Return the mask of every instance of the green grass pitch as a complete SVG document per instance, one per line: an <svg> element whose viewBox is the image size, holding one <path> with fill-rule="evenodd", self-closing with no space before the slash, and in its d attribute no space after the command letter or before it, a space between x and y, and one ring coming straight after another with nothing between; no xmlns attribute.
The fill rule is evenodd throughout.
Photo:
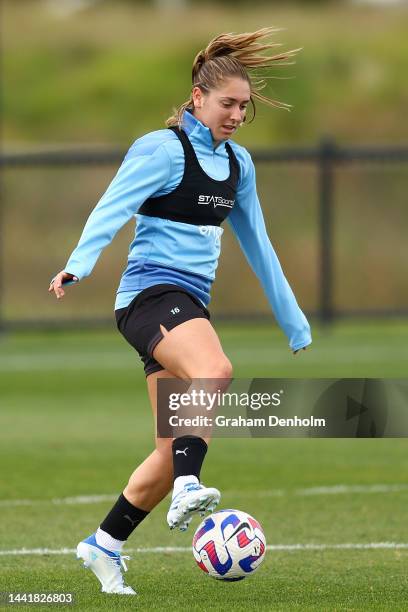
<svg viewBox="0 0 408 612"><path fill-rule="evenodd" d="M0 591L74 592L76 600L73 610L248 610L408 610L408 589L408 444L407 440L214 439L202 473L203 480L222 489L221 507L235 507L252 513L263 525L270 550L257 574L239 583L219 583L205 576L196 565L189 550L194 527L186 533L169 532L165 520L168 500L164 501L135 532L127 545L132 557L126 579L139 593L138 599L101 594L95 577L80 567L73 554L55 554L63 549L74 549L78 541L93 532L124 485L130 472L152 448L152 425L142 370L132 350L115 331L2 335L0 345ZM405 377L407 373L408 324L404 322L349 323L341 323L327 330L315 329L313 348L294 357L287 348L284 336L271 325L217 325L226 352L234 364L236 377ZM24 549L50 549L48 554L12 554ZM81 504L79 496L109 496ZM177 547L179 551L157 553L157 547ZM381 543L393 543L388 547L372 547ZM34 606L18 606L23 611Z"/></svg>

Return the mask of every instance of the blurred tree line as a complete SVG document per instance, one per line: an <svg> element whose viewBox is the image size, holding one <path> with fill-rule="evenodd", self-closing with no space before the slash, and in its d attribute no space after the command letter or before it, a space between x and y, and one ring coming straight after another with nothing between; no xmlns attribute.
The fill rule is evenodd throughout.
<svg viewBox="0 0 408 612"><path fill-rule="evenodd" d="M219 32L242 32L268 25L284 29L273 38L286 49L302 47L294 65L271 71L266 94L294 106L291 113L258 105L256 122L241 129L238 142L250 147L310 143L323 134L331 134L341 143L407 143L408 125L404 119L408 102L408 90L404 85L408 67L408 10L403 6L369 7L347 1L304 0L303 7L290 1L279 4L254 0L253 4L240 0L239 9L228 0L210 4L196 0L13 0L2 0L2 135L6 146L39 142L120 142L127 145L142 133L162 127L173 107L187 99L191 86L191 62L198 50ZM178 2L186 2L186 7L174 10Z"/></svg>

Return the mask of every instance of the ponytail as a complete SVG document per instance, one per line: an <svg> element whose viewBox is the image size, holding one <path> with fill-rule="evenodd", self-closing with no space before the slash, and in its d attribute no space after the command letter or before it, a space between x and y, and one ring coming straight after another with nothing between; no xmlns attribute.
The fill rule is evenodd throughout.
<svg viewBox="0 0 408 612"><path fill-rule="evenodd" d="M248 82L251 90L251 102L253 109L253 120L256 112L255 100L274 107L290 110L291 105L264 96L261 92L267 85L267 76L262 77L253 71L257 69L264 70L274 66L290 65L294 63L293 58L300 49L296 49L271 55L266 53L282 44L268 42L264 40L277 31L275 28L267 27L251 33L236 34L230 33L224 33L211 40L207 47L199 52L195 57L192 68L192 87L198 86L205 94L217 87L223 80L233 77L238 77ZM191 93L189 99L175 109L172 116L167 119L166 127L176 126L181 127L183 115L186 109L193 110L193 99Z"/></svg>

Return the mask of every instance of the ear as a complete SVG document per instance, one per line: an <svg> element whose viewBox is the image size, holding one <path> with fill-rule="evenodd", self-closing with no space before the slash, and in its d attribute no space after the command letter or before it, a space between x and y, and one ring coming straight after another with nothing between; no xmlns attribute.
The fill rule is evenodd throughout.
<svg viewBox="0 0 408 612"><path fill-rule="evenodd" d="M192 95L194 106L194 108L202 108L203 100L203 95L201 90L198 86L194 86L192 90Z"/></svg>

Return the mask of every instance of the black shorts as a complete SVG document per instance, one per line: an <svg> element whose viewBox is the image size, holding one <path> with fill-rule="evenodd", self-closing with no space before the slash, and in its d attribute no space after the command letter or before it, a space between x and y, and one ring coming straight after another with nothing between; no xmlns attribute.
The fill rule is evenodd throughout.
<svg viewBox="0 0 408 612"><path fill-rule="evenodd" d="M115 310L115 314L118 328L127 341L137 350L143 362L146 376L154 372L164 369L152 356L153 351L158 343L163 337L160 327L162 324L168 331L186 321L196 318L203 318L210 319L210 313L197 298L187 291L175 285L169 284L158 284L143 290L137 295L127 307Z"/></svg>

